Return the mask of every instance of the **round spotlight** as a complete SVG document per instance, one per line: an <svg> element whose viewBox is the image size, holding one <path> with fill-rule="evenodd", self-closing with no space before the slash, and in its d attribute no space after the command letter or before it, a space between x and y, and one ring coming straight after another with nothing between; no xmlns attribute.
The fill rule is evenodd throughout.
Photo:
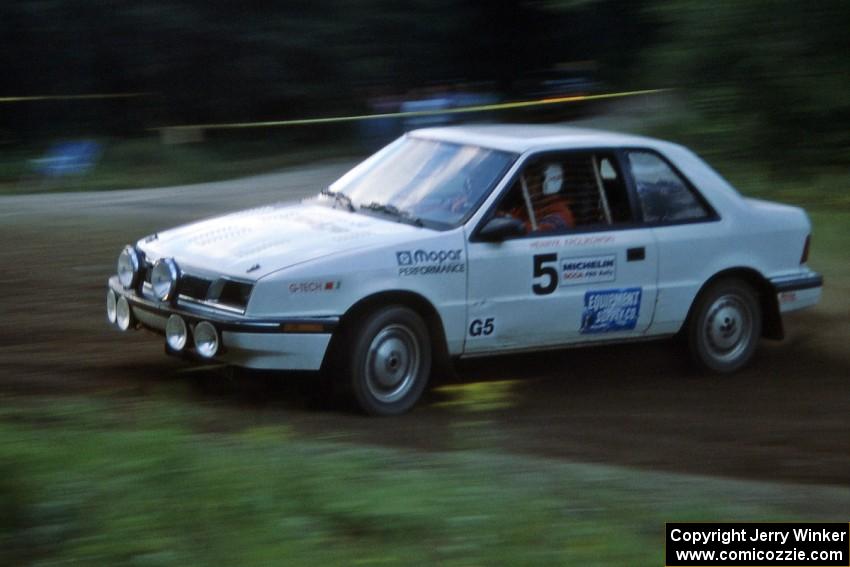
<svg viewBox="0 0 850 567"><path fill-rule="evenodd" d="M213 358L219 350L220 342L218 333L214 325L207 321L202 321L195 326L193 330L194 343L197 353L204 358Z"/></svg>
<svg viewBox="0 0 850 567"><path fill-rule="evenodd" d="M176 295L177 286L179 275L179 270L175 261L171 258L161 258L155 263L151 273L151 285L155 296L162 301L170 301L174 299Z"/></svg>
<svg viewBox="0 0 850 567"><path fill-rule="evenodd" d="M139 254L132 245L127 245L119 255L117 262L117 273L120 283L126 288L132 288L136 286L139 279L141 262Z"/></svg>
<svg viewBox="0 0 850 567"><path fill-rule="evenodd" d="M128 302L125 296L120 296L117 301L116 306L116 323L119 329L126 331L133 325L133 316Z"/></svg>
<svg viewBox="0 0 850 567"><path fill-rule="evenodd" d="M111 289L107 291L106 302L106 311L108 320L111 324L116 322L116 304L117 302L116 295Z"/></svg>
<svg viewBox="0 0 850 567"><path fill-rule="evenodd" d="M186 345L188 337L188 328L183 318L177 315L172 314L167 321L165 332L166 336L166 341L169 347L175 351L181 351Z"/></svg>

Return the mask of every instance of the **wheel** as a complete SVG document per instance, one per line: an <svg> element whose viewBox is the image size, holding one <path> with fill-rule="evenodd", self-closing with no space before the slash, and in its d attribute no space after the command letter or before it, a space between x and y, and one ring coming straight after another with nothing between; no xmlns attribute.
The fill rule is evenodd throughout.
<svg viewBox="0 0 850 567"><path fill-rule="evenodd" d="M347 377L353 397L362 410L372 415L396 415L406 412L417 402L426 386L431 367L431 346L427 326L421 317L413 310L400 306L391 306L374 311L366 316L360 324L355 326L347 341Z"/></svg>
<svg viewBox="0 0 850 567"><path fill-rule="evenodd" d="M731 373L741 368L751 359L761 335L762 317L759 299L752 287L744 281L736 278L728 278L714 283L699 296L692 312L688 329L688 342L691 355L699 369L721 373Z"/></svg>

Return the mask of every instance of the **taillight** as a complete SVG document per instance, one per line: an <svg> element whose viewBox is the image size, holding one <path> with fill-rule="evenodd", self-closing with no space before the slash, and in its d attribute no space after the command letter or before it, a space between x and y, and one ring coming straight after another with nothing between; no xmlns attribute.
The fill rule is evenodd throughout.
<svg viewBox="0 0 850 567"><path fill-rule="evenodd" d="M805 264L808 260L810 245L811 237L810 233L806 238L800 262L800 264Z"/></svg>

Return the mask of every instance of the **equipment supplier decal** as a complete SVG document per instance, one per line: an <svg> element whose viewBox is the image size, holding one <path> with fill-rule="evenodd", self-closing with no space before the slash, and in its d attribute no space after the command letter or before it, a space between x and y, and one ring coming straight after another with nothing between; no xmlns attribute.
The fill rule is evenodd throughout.
<svg viewBox="0 0 850 567"><path fill-rule="evenodd" d="M598 283L614 281L616 278L616 254L609 255L561 259L561 285L572 285Z"/></svg>
<svg viewBox="0 0 850 567"><path fill-rule="evenodd" d="M584 307L580 332L586 334L613 332L634 329L638 319L642 292L642 288L636 288L615 289L585 292Z"/></svg>
<svg viewBox="0 0 850 567"><path fill-rule="evenodd" d="M463 273L466 265L461 261L462 249L438 250L427 251L420 249L413 251L396 251L396 257L399 268L399 276L431 275L440 274Z"/></svg>

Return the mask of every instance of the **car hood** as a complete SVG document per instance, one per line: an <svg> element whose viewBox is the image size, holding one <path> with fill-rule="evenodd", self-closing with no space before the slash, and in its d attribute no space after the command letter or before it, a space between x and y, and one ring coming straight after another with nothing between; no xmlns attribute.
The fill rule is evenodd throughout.
<svg viewBox="0 0 850 567"><path fill-rule="evenodd" d="M271 205L214 218L157 233L139 241L138 246L151 262L163 257L173 257L183 270L191 273L210 274L241 279L255 280L276 271L325 256L379 244L384 245L408 240L424 229L390 220L309 203Z"/></svg>

